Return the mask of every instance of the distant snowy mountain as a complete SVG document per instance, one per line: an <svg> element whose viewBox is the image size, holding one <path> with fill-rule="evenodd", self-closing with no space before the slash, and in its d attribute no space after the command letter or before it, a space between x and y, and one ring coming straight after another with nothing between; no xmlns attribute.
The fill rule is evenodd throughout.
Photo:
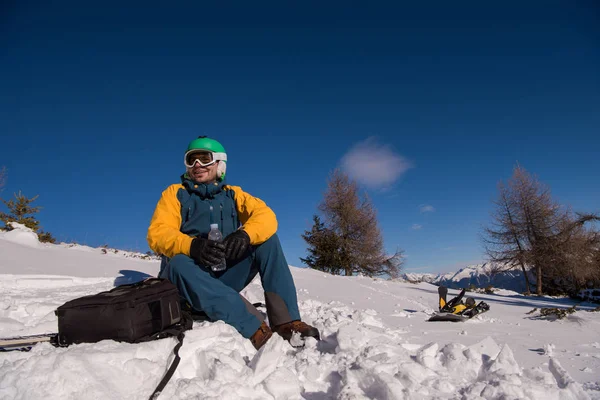
<svg viewBox="0 0 600 400"><path fill-rule="evenodd" d="M420 282L433 283L440 275L441 274L422 273L406 273L401 275L401 278L406 281L409 282L418 283Z"/></svg>
<svg viewBox="0 0 600 400"><path fill-rule="evenodd" d="M484 288L490 285L494 287L513 291L523 293L526 289L522 271L518 270L507 271L505 272L493 273L494 265L491 263L484 263L465 267L456 272L437 274L425 274L409 273L402 276L403 279L410 282L425 282L445 286L449 288L458 289L474 286L480 288ZM536 282L532 274L529 277L530 282Z"/></svg>

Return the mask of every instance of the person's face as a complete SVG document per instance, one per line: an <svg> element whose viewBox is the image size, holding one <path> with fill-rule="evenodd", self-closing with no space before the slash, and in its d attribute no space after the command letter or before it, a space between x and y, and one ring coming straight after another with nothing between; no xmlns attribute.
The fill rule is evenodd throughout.
<svg viewBox="0 0 600 400"><path fill-rule="evenodd" d="M186 159L186 166L188 175L195 181L201 183L210 183L217 180L217 168L218 162L213 162L212 152L199 151L188 155Z"/></svg>

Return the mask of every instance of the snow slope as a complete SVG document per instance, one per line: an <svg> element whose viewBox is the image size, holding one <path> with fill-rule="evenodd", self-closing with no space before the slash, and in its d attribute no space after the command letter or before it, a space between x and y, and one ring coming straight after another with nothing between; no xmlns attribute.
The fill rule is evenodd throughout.
<svg viewBox="0 0 600 400"><path fill-rule="evenodd" d="M564 320L550 321L528 313L535 307L569 307L572 303L566 299L528 298L506 290L494 295L478 295L477 300L484 300L492 306L489 312L464 323L426 322L437 305L437 287L427 283L412 284L359 277L337 277L315 271L292 267L303 318L321 329L322 341L308 340L305 347L299 351L275 335L259 352L232 328L222 322L198 323L187 334L180 352L182 360L173 377L161 395L161 399L586 399L600 399L600 313L581 310ZM78 246L40 244L35 238L24 239L13 232L0 233L0 337L57 331L55 309L67 300L109 289L118 284L135 281L157 273L159 261L138 259L125 252L110 252ZM175 339L162 340L135 345L110 341L59 348L44 343L36 346L29 352L0 352L0 399L147 399L157 385L170 361ZM263 301L261 282L256 278L243 293L250 301Z"/></svg>

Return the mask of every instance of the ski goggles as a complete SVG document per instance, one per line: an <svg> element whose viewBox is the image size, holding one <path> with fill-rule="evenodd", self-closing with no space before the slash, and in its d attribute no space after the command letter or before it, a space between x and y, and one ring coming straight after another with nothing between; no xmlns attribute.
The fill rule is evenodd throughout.
<svg viewBox="0 0 600 400"><path fill-rule="evenodd" d="M203 167L209 166L220 160L225 161L228 159L226 153L221 153L206 151L191 150L186 153L184 157L184 164L189 168L195 167L196 163Z"/></svg>

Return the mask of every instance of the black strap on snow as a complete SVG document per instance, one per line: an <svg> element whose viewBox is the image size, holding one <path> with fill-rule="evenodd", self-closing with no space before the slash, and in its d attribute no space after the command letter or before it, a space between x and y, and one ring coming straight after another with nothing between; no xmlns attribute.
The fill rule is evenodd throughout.
<svg viewBox="0 0 600 400"><path fill-rule="evenodd" d="M191 329L194 320L209 320L208 316L203 312L196 312L192 313L188 311L182 311L182 320L177 327L171 329L167 329L157 334L153 335L152 339L158 339L162 337L173 336L175 332L177 335L178 342L173 351L175 358L159 384L158 385L148 400L156 400L173 375L180 361L180 357L178 352L182 345L185 334L185 330ZM259 302L252 305L258 308L266 306L262 303Z"/></svg>
<svg viewBox="0 0 600 400"><path fill-rule="evenodd" d="M162 379L148 400L155 400L158 398L162 391L173 375L180 362L179 350L182 346L185 335L185 331L192 328L193 320L191 316L188 312L182 312L182 319L179 327L173 328L173 330L168 329L160 333L168 335L174 331L178 331L177 336L178 342L173 350L175 357Z"/></svg>
<svg viewBox="0 0 600 400"><path fill-rule="evenodd" d="M158 385L152 394L149 399L154 400L158 398L164 388L171 378L175 371L180 361L180 357L178 352L182 345L186 333L182 332L177 336L178 342L173 351L175 358L171 364L171 365Z"/></svg>

